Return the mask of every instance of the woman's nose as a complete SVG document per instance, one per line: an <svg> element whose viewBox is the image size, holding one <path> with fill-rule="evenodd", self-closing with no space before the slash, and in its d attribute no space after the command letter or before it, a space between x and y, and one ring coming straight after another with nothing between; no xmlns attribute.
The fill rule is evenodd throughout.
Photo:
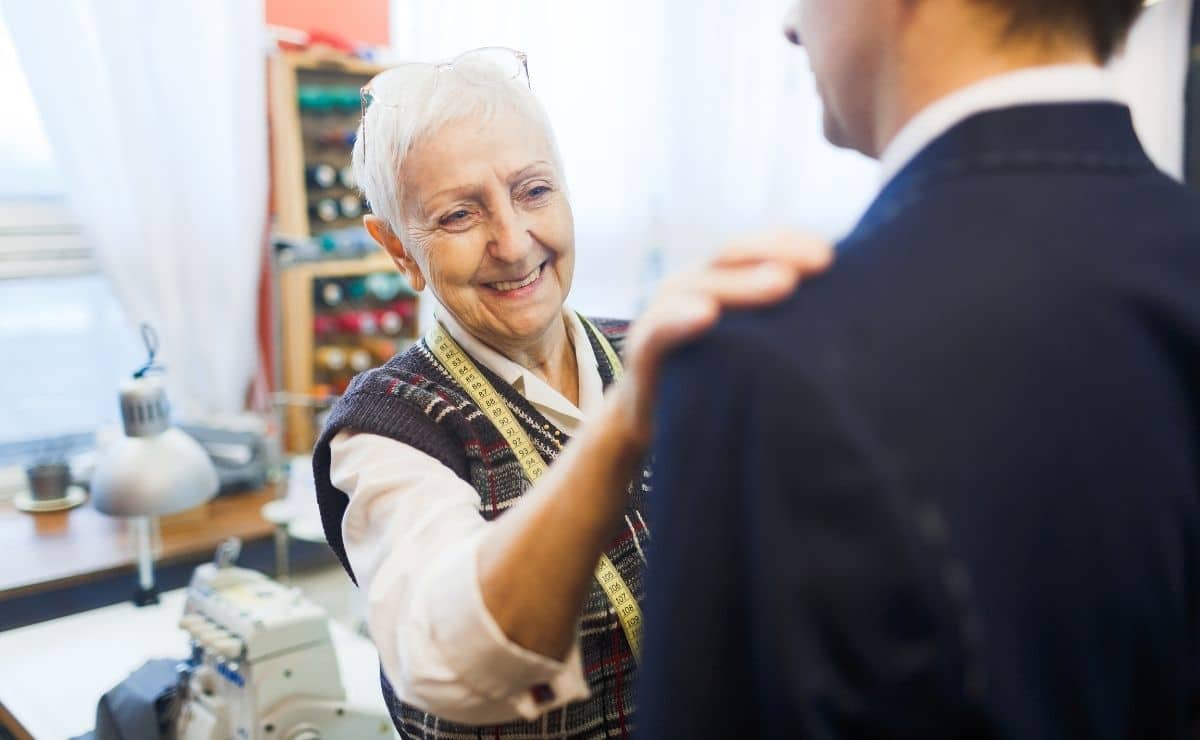
<svg viewBox="0 0 1200 740"><path fill-rule="evenodd" d="M504 262L520 262L526 257L532 244L532 238L519 214L514 209L508 208L496 213L492 219L491 238L488 247L489 254L495 259Z"/></svg>

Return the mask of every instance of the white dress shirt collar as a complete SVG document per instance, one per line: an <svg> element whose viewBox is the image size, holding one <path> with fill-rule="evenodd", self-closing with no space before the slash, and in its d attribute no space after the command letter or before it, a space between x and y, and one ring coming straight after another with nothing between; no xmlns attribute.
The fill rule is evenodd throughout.
<svg viewBox="0 0 1200 740"><path fill-rule="evenodd" d="M1029 68L988 78L961 89L929 105L909 121L891 141L880 158L882 181L885 185L928 145L959 123L980 112L1024 105L1095 101L1120 101L1115 84L1109 71L1093 65L1079 64Z"/></svg>
<svg viewBox="0 0 1200 740"><path fill-rule="evenodd" d="M569 338L574 348L578 369L579 406L575 405L530 370L516 363L481 341L464 328L444 306L435 305L435 318L440 321L452 338L475 360L485 366L513 387L552 422L566 433L571 434L577 425L597 410L603 399L603 384L596 359L582 322L573 310L564 305L563 314Z"/></svg>

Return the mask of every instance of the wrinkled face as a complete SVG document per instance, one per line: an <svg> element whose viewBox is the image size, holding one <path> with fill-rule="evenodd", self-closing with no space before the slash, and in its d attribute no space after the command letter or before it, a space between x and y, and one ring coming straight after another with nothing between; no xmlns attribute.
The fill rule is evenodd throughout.
<svg viewBox="0 0 1200 740"><path fill-rule="evenodd" d="M452 122L415 143L403 166L405 244L439 301L474 335L497 349L539 339L558 318L571 284L574 262L574 221L551 145L541 126L512 111L497 111L492 121L464 120Z"/></svg>
<svg viewBox="0 0 1200 740"><path fill-rule="evenodd" d="M881 63L889 41L889 31L895 28L897 4L886 0L797 0L784 20L784 31L789 40L807 49L811 66L824 107L824 125L826 138L836 146L849 147L875 157L874 115L880 80Z"/></svg>

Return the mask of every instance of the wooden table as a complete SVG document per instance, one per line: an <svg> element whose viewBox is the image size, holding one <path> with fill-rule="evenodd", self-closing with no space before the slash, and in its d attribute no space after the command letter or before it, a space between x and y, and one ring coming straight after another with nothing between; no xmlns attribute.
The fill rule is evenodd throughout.
<svg viewBox="0 0 1200 740"><path fill-rule="evenodd" d="M4 555L0 560L0 601L73 586L122 572L133 572L136 568L132 534L124 521L100 514L88 503L65 512L29 514L16 509L10 501L0 504L0 542ZM273 536L275 527L261 516L262 506L276 498L276 486L270 485L258 491L222 496L193 511L164 520L160 525L155 564L167 564L211 555L222 540L233 535L247 541Z"/></svg>

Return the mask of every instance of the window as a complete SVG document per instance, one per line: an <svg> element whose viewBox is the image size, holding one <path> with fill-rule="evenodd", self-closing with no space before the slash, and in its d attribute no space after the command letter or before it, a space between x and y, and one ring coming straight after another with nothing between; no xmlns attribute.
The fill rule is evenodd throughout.
<svg viewBox="0 0 1200 740"><path fill-rule="evenodd" d="M0 169L6 176L0 180L0 278L71 274L91 271L93 267L89 252L66 205L60 173L10 37L4 25L0 22L0 89L5 90L5 113L0 122Z"/></svg>
<svg viewBox="0 0 1200 740"><path fill-rule="evenodd" d="M7 29L0 22L0 89L5 90L5 110L0 122L0 216L0 357L0 464L23 463L21 458L8 459L4 452L17 442L93 432L100 425L118 422L117 383L136 367L141 356L137 337L113 295L107 279L96 270L88 248L65 201L61 175Z"/></svg>

